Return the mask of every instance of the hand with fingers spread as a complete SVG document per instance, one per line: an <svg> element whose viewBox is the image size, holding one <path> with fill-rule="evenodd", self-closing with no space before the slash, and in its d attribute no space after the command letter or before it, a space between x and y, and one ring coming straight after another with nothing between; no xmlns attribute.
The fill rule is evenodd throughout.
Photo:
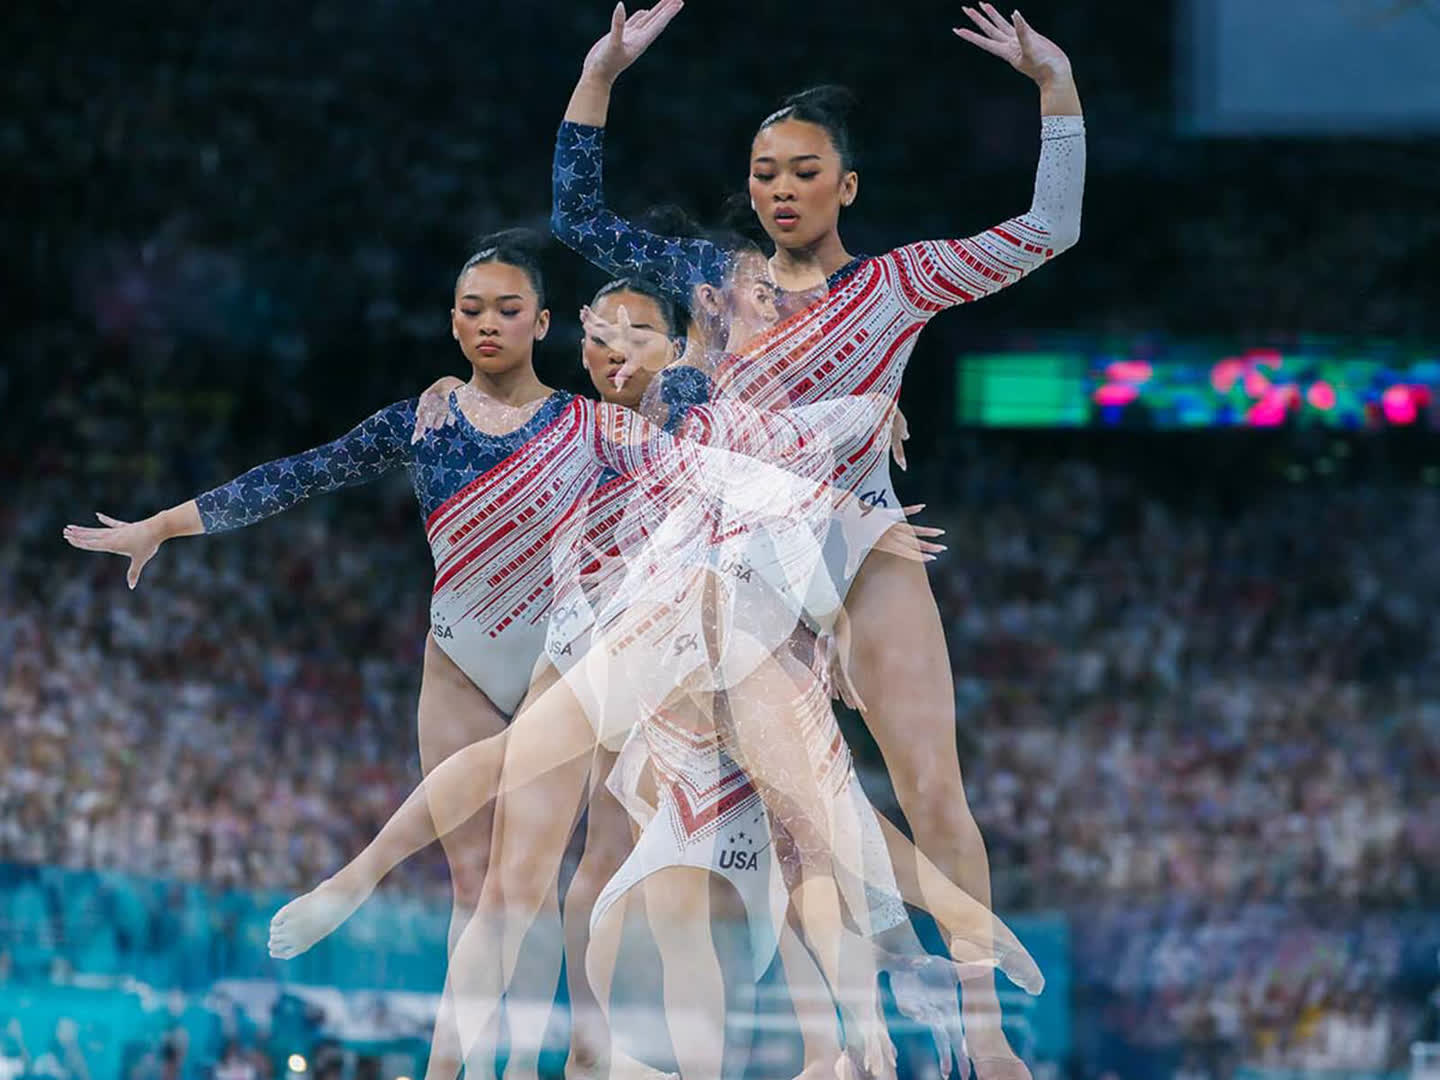
<svg viewBox="0 0 1440 1080"><path fill-rule="evenodd" d="M886 552L911 561L934 561L947 547L932 541L945 533L943 528L911 525L906 520L890 527L876 544L874 550ZM915 504L904 508L904 516L908 519L923 509L925 504Z"/></svg>
<svg viewBox="0 0 1440 1080"><path fill-rule="evenodd" d="M583 75L610 84L642 55L683 7L683 0L661 0L652 8L639 10L627 17L624 2L617 3L612 15L610 31L590 48L583 65Z"/></svg>
<svg viewBox="0 0 1440 1080"><path fill-rule="evenodd" d="M97 517L104 526L100 528L70 525L63 530L63 537L71 546L84 550L111 553L127 556L130 561L126 577L129 588L134 590L146 564L153 558L161 544L171 535L165 527L161 514L136 523L125 522L97 512Z"/></svg>
<svg viewBox="0 0 1440 1080"><path fill-rule="evenodd" d="M437 379L420 397L416 409L416 420L411 440L412 445L421 441L427 433L454 424L455 418L449 407L450 394L466 384L453 375Z"/></svg>
<svg viewBox="0 0 1440 1080"><path fill-rule="evenodd" d="M961 8L980 31L965 28L953 28L956 35L1004 60L1017 70L1041 85L1057 80L1069 79L1071 75L1070 60L1057 44L1032 29L1017 9L1007 21L993 5L987 2L981 4L979 10L968 6Z"/></svg>
<svg viewBox="0 0 1440 1080"><path fill-rule="evenodd" d="M623 304L618 308L616 323L612 323L598 315L587 305L581 310L581 321L585 334L625 359L613 378L617 390L623 390L625 383L639 371L660 371L676 359L676 351L670 338L658 330L636 326L631 322L628 310Z"/></svg>

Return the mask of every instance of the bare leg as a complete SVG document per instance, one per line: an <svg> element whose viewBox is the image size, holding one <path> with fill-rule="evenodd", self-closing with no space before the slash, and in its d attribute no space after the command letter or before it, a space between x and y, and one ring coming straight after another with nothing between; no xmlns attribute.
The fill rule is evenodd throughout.
<svg viewBox="0 0 1440 1080"><path fill-rule="evenodd" d="M799 1080L830 1080L842 1054L837 1035L837 1018L827 985L814 959L787 920L780 929L779 950L803 1046L803 1065Z"/></svg>
<svg viewBox="0 0 1440 1080"><path fill-rule="evenodd" d="M422 772L427 776L439 763L466 746L505 730L506 718L437 645L428 633L418 711L419 745ZM454 953L456 942L476 909L488 861L493 817L488 807L441 839L451 873L453 900L448 942L449 963L474 963L476 958ZM452 1022L435 1027L425 1080L455 1080L461 1068L458 1032ZM488 784L498 783L497 771Z"/></svg>
<svg viewBox="0 0 1440 1080"><path fill-rule="evenodd" d="M492 841L492 860L476 916L461 938L476 935L499 952L500 965L486 964L463 972L452 968L451 988L467 1064L484 1067L484 1060L470 1057L470 1048L493 1017L503 993L514 979L523 939L557 878L561 859L583 799L595 738L588 718L599 710L585 708L573 688L591 693L585 671L575 671L570 678L557 680L520 711L507 734L500 788L502 801ZM469 809L468 798L448 785L442 794L449 811ZM600 649L592 648L583 662L606 663ZM601 667L595 675L608 680L609 671ZM448 819L437 813L437 825L445 825Z"/></svg>
<svg viewBox="0 0 1440 1080"><path fill-rule="evenodd" d="M838 863L856 882L865 880L860 852L848 850L847 838L837 835L836 795L827 795L820 785L834 786L834 780L820 777L814 750L802 733L815 722L815 709L830 710L829 702L811 680L800 685L774 661L764 663L727 694L735 739L742 763L760 791L773 820L793 838L800 861L800 882L791 895L804 931L845 1017L848 1045L862 1053L866 1068L873 1074L888 1074L895 1059L881 1010L872 950L846 931L833 867ZM841 770L848 783L848 765ZM862 915L852 903L852 915Z"/></svg>
<svg viewBox="0 0 1440 1080"><path fill-rule="evenodd" d="M722 1073L726 1023L726 1002L724 981L711 930L710 895L712 876L709 871L691 867L672 867L648 876L643 883L646 908L651 930L661 955L666 1018L682 1080L718 1080Z"/></svg>
<svg viewBox="0 0 1440 1080"><path fill-rule="evenodd" d="M862 565L845 602L852 629L852 677L867 708L864 719L883 756L901 808L912 829L916 846L937 860L940 873L988 908L991 903L989 867L985 844L964 795L956 738L953 678L939 614L923 565L880 552L872 552ZM980 1059L1013 1062L1005 1075L1014 1075L1015 1056L1003 1034L993 977L987 973L964 981L963 1001L967 1040L983 1080L986 1071ZM894 860L902 886L907 876L903 859ZM927 894L926 906L934 911L945 906L938 901L932 906Z"/></svg>
<svg viewBox="0 0 1440 1080"><path fill-rule="evenodd" d="M606 1016L585 973L590 962L590 917L601 891L621 866L633 845L630 819L605 784L617 755L597 748L591 771L591 787L584 852L569 885L565 901L565 943L572 1024L570 1055L565 1073L574 1080L599 1074L608 1062L610 1041ZM602 954L612 943L607 942L593 959L604 967L613 967L613 955L606 964ZM618 949L618 937L612 944Z"/></svg>

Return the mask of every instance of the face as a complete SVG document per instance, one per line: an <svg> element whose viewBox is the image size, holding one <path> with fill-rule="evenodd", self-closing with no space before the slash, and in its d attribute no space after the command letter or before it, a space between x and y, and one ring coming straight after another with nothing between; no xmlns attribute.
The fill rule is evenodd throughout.
<svg viewBox="0 0 1440 1080"><path fill-rule="evenodd" d="M854 201L859 179L854 171L842 171L840 158L824 127L790 118L762 130L753 142L749 182L750 199L762 226L778 248L808 248L837 229L840 208Z"/></svg>
<svg viewBox="0 0 1440 1080"><path fill-rule="evenodd" d="M726 285L725 295L730 314L731 328L741 331L746 339L775 324L779 318L776 303L776 287L771 277L767 260L758 252L749 252L739 258ZM735 351L743 347L746 341L731 340L730 348Z"/></svg>
<svg viewBox="0 0 1440 1080"><path fill-rule="evenodd" d="M454 307L451 312L453 336L476 371L492 375L503 374L532 362L534 343L544 338L549 326L549 310L539 310L537 296L524 269L502 263L482 263L467 270L457 283Z"/></svg>
<svg viewBox="0 0 1440 1080"><path fill-rule="evenodd" d="M616 388L614 378L626 361L626 356L597 335L587 333L582 344L582 358L592 383L605 401L628 407L638 405L655 373L673 362L680 351L669 335L673 331L666 322L659 306L652 297L629 291L620 291L605 295L592 308L596 315L612 324L619 324L619 310L623 305L633 327L638 330L655 332L645 335L640 368L626 382L622 390Z"/></svg>

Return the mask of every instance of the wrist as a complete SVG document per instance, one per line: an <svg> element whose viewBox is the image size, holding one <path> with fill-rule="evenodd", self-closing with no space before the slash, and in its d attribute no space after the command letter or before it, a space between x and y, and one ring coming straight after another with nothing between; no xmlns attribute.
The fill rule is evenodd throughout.
<svg viewBox="0 0 1440 1080"><path fill-rule="evenodd" d="M1051 92L1073 88L1074 83L1072 69L1067 61L1049 64L1034 75L1033 78L1037 86L1042 93Z"/></svg>
<svg viewBox="0 0 1440 1080"><path fill-rule="evenodd" d="M170 508L154 515L145 523L150 526L157 543L162 543L176 536L180 535L177 508Z"/></svg>
<svg viewBox="0 0 1440 1080"><path fill-rule="evenodd" d="M614 83L618 73L611 75L595 69L583 69L576 90L592 94L609 95L613 88Z"/></svg>

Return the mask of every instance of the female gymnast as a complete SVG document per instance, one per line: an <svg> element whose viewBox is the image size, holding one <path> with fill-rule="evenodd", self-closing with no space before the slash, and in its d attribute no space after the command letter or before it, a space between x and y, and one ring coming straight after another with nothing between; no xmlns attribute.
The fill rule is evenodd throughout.
<svg viewBox="0 0 1440 1080"><path fill-rule="evenodd" d="M597 834L594 823L620 809L605 784L592 784L591 830L564 904L572 1022L600 1033L607 1026L579 1015L584 1003L598 1010L588 982L608 990L623 903L612 912L586 955L587 923L602 886L605 894L595 916L598 921L634 884L645 884L646 906L667 976L667 1014L708 1017L711 1022L673 1042L685 1049L685 1075L717 1075L723 1040L725 1000L718 961L710 945L708 917L710 887L715 878L728 878L740 892L726 889L725 896L743 898L752 926L757 975L767 966L776 941L762 875L754 864L726 863L719 846L728 825L750 821L749 844L768 839L768 825L755 826L759 797L746 779L735 775L726 792L700 785L693 774L717 775L714 768L683 768L704 759L724 773L728 759L704 717L674 714L659 724L681 723L706 743L669 766L670 781L715 796L708 806L725 805L713 818L698 810L699 825L687 814L677 818L673 799L661 807L668 820L647 826L640 848L616 877L619 830L608 825ZM672 431L688 407L708 397L708 376L718 357L736 352L775 321L774 290L758 248L737 237L726 238L732 265L723 289L696 287L683 357L663 370L641 412ZM907 919L894 919L887 935L892 985L901 1012L930 1029L943 1067L963 1058L952 978L945 993L942 969L922 963L924 952ZM789 982L802 1001L797 1007L805 1051L804 1076L823 1076L833 1067L840 1050L834 1038L833 1012L823 1006L824 986L811 958L782 921L779 947ZM598 319L613 322L621 304L634 313L635 325L669 331L676 321L670 303L644 282L621 279L602 288L591 305ZM581 355L593 384L607 400L639 405L655 372L644 366L624 389L615 388L624 355L607 346L600 333L586 333ZM465 389L456 379L441 379L422 397L421 408L438 425L453 422L453 411L434 405ZM591 780L609 775L614 756L599 750ZM676 211L666 226L698 234L698 228ZM576 1054L581 1041L572 1037L571 1070L578 1072ZM655 745L677 747L674 738Z"/></svg>
<svg viewBox="0 0 1440 1080"><path fill-rule="evenodd" d="M978 30L956 30L960 37L1004 59L1040 86L1042 147L1034 200L1029 212L968 240L912 244L878 258L852 258L838 235L839 210L854 203L859 188L843 116L825 94L800 95L762 123L752 146L749 189L754 212L776 247L770 265L791 316L716 380L716 396L768 394L777 380L802 402L856 391L895 393L917 333L933 314L1009 285L1077 241L1084 167L1083 119L1068 60L1056 45L1032 30L1018 13L1007 23L990 4L964 9ZM955 739L953 689L939 615L922 568L872 552L853 576L833 568L851 618L850 662L866 722L883 753L896 793L921 849L935 855L951 878L988 903L989 877L984 845L964 798ZM643 271L680 293L721 277L726 253L705 242L657 235L635 228L606 209L600 180L605 122L613 80L638 58L683 5L680 0L665 1L628 19L617 6L610 31L589 53L557 139L553 228L562 240L611 273ZM964 988L966 1027L973 1062L983 1078L1027 1075L1002 1033L993 984L984 978ZM836 481L878 505L897 505L887 470L837 476Z"/></svg>
<svg viewBox="0 0 1440 1080"><path fill-rule="evenodd" d="M773 704L793 699L793 683L770 662L771 651L787 640L795 619L795 597L775 608L763 571L755 588L742 589L708 572L715 535L708 502L696 510L667 500L658 516L641 517L656 531L642 538L645 546L666 529L664 556L646 561L645 548L626 566L617 592L578 622L558 589L549 652L556 659L573 657L578 625L598 628L600 635L566 679L538 678L547 689L522 710L502 747L494 740L468 748L434 772L359 858L321 887L282 910L275 923L275 941L285 950L301 948L339 922L330 913L358 902L394 863L467 815L490 797L474 781L490 774L496 753L504 755L506 799L540 774L580 762L574 797L577 803L589 746L624 734L634 718L688 697L725 688L737 741L750 747L745 768L768 783L771 796L800 803L781 818L792 833L817 832L807 846L812 856L829 849L833 811L812 789L819 778L806 747L796 745ZM721 464L742 513L768 521L766 539L777 550L818 561L818 539L828 528L835 493L815 493L817 476L831 475L833 455L812 460L825 432L813 430L771 446L734 426L746 409L708 407L706 431L724 431L735 444L760 446L811 472L792 479L754 458ZM554 803L534 810L558 831L555 842L535 846L533 832L522 850L507 835L523 816L506 811L497 818L494 865L482 895L482 909L493 887L502 925L497 945L504 961L501 985L482 985L473 978L484 973L450 971L462 1032L485 1023L516 963L519 939L535 907L520 902L526 880L539 872L552 876L569 830L571 805ZM933 909L951 932L954 945L978 938L991 942L988 911L953 888ZM806 926L839 929L838 897L823 870L807 880ZM855 436L864 436L877 421L856 411L857 397L838 407L814 407ZM865 1037L867 1058L877 1063L884 1022L852 1016L847 1034ZM1004 955L1021 983L1037 986L1038 976L1011 935L1002 930ZM839 942L823 950L833 988L847 985L838 969ZM807 590L804 566L788 583L793 595ZM743 559L751 535L743 530L730 553ZM844 872L863 881L867 872L852 855ZM622 433L611 415L598 445ZM794 562L776 557L768 569L794 569ZM509 869L519 872L519 894L508 888ZM726 620L708 621L703 615L719 608ZM623 443L644 434L636 424ZM469 929L487 932L479 917Z"/></svg>
<svg viewBox="0 0 1440 1080"><path fill-rule="evenodd" d="M222 532L253 524L314 496L373 480L396 468L408 469L425 522L436 570L418 709L419 754L423 773L466 745L502 731L529 686L529 675L543 647L552 588L548 544L570 501L589 494L589 465L562 467L564 447L576 428L568 411L574 396L544 386L533 368L533 344L546 336L549 325L540 270L532 249L537 238L513 231L492 237L467 261L456 280L450 330L473 372L462 400L443 403L453 421L448 431L417 432L416 399L389 405L331 444L258 467L197 498L133 524L100 515L104 528L68 527L63 535L75 547L129 556L128 585L133 589L161 545L174 537ZM489 859L491 822L488 810L444 838L454 894L449 940L452 949L474 910ZM436 1030L427 1071L428 1080L452 1080L459 1072L458 1036L453 1028ZM540 1000L552 1000L561 965L559 949L541 950L529 968L537 983L523 988ZM545 1025L512 1031L512 1076L523 1066L533 1074Z"/></svg>

